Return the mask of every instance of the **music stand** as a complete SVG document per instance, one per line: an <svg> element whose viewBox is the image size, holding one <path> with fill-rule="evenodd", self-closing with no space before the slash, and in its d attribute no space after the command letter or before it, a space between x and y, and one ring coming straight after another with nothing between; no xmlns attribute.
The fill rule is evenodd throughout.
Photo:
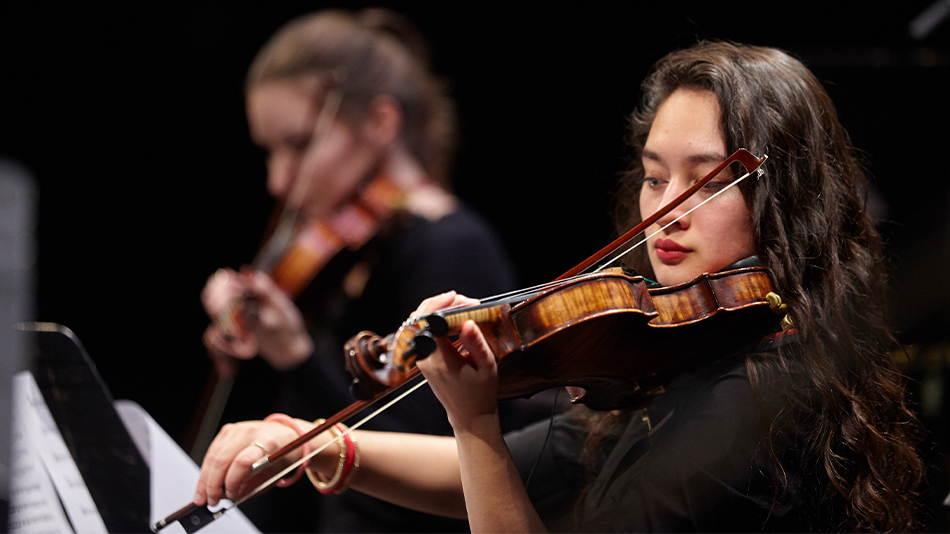
<svg viewBox="0 0 950 534"><path fill-rule="evenodd" d="M118 533L149 532L150 490L150 475L148 466L122 422L114 406L114 401L91 360L76 336L68 328L52 323L29 323L21 327L31 334L35 352L33 375L108 531Z"/></svg>

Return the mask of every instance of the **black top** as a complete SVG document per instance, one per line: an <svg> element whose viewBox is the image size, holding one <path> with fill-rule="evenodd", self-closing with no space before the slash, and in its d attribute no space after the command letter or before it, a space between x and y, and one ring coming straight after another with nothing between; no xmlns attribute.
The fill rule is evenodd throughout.
<svg viewBox="0 0 950 534"><path fill-rule="evenodd" d="M334 414L356 401L349 391L351 378L344 368L343 343L362 329L384 335L394 331L425 298L453 289L470 297L487 297L515 288L515 275L498 238L481 218L464 206L436 222L410 216L357 254L335 258L297 300L315 343L315 352L302 365L290 372L276 373L258 358L242 367L224 420L260 419L275 411L310 420ZM250 500L240 507L264 532L384 532L467 531L467 523L414 512L353 491L331 496L319 495L305 478L291 488L277 489ZM429 388L423 387L365 425L365 429L451 435L452 431L443 408ZM370 276L360 295L346 295L339 280L356 264L369 269ZM532 404L506 405L510 429L549 415L550 407L539 413L524 414Z"/></svg>
<svg viewBox="0 0 950 534"><path fill-rule="evenodd" d="M763 387L764 398L753 395L743 356L732 356L691 375L683 375L668 386L667 391L646 408L627 411L615 434L606 438L587 469L587 458L582 453L589 429L577 411L555 418L547 446L539 457L549 424L543 421L505 437L522 477L526 479L537 462L527 491L549 529L562 531L625 532L691 531L696 532L805 531L821 523L816 513L808 510L800 447L805 438L786 420L772 447L784 467L787 485L775 485L775 469L767 448L768 431L785 397L782 388ZM771 351L780 343L794 342L796 335L757 349Z"/></svg>

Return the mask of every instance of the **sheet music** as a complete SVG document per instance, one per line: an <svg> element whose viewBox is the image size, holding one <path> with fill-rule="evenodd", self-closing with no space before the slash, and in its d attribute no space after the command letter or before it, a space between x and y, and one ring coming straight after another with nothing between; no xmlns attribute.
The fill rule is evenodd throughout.
<svg viewBox="0 0 950 534"><path fill-rule="evenodd" d="M11 532L50 533L68 533L77 532L94 534L107 533L105 525L32 375L27 372L21 372L13 378L13 425L10 527Z"/></svg>
<svg viewBox="0 0 950 534"><path fill-rule="evenodd" d="M68 533L72 530L57 497L51 480L35 450L27 444L20 429L15 426L12 430L10 495L9 528L12 533L26 532L49 533Z"/></svg>

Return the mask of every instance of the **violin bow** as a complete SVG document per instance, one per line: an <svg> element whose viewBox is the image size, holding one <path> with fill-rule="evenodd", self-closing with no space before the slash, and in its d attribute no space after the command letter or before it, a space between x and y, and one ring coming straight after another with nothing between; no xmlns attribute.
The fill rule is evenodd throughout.
<svg viewBox="0 0 950 534"><path fill-rule="evenodd" d="M156 533L173 523L178 522L188 534L195 532L251 498L273 488L280 479L288 475L305 462L321 452L336 440L330 440L323 445L318 447L261 483L245 495L216 510L212 510L207 506L190 503L150 526L151 530ZM252 478L272 466L274 462L341 422L346 420L374 404L399 388L404 386L421 373L417 368L413 368L404 382L381 392L371 399L357 401L278 450L271 454L266 455L254 463L247 478ZM358 422L347 428L338 437L342 437L359 428L377 415L427 383L426 379L423 379Z"/></svg>
<svg viewBox="0 0 950 534"><path fill-rule="evenodd" d="M203 398L195 412L189 436L185 441L190 441L189 454L197 462L210 445L220 421L234 385L234 377L212 373L205 387ZM252 262L254 269L269 273L293 237L293 232L301 204L309 186L309 180L301 180L299 171L290 192L279 208L279 216L272 218L269 236ZM331 72L327 84L329 88L317 118L305 158L315 154L324 143L321 142L327 134L335 119L341 102L346 69L341 67ZM236 328L231 320L232 304L217 312L215 321L231 329Z"/></svg>

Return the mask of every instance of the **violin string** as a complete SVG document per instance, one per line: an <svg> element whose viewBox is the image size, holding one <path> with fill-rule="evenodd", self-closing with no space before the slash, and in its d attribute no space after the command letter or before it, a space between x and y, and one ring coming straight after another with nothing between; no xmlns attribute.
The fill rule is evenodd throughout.
<svg viewBox="0 0 950 534"><path fill-rule="evenodd" d="M344 430L336 439L332 439L291 464L258 486L251 492L232 502L231 506L221 509L222 513L234 508L268 488L292 472L305 462L318 454L327 448L338 439L342 438L365 424L424 385L429 382L423 378L414 385L373 412ZM399 387L406 387L408 382Z"/></svg>
<svg viewBox="0 0 950 534"><path fill-rule="evenodd" d="M746 173L722 189L674 219L670 222L623 251L594 270L593 272L599 272L608 267L646 242L651 238L677 222L697 209L721 195L747 178L753 173L760 170L761 163L756 168Z"/></svg>

